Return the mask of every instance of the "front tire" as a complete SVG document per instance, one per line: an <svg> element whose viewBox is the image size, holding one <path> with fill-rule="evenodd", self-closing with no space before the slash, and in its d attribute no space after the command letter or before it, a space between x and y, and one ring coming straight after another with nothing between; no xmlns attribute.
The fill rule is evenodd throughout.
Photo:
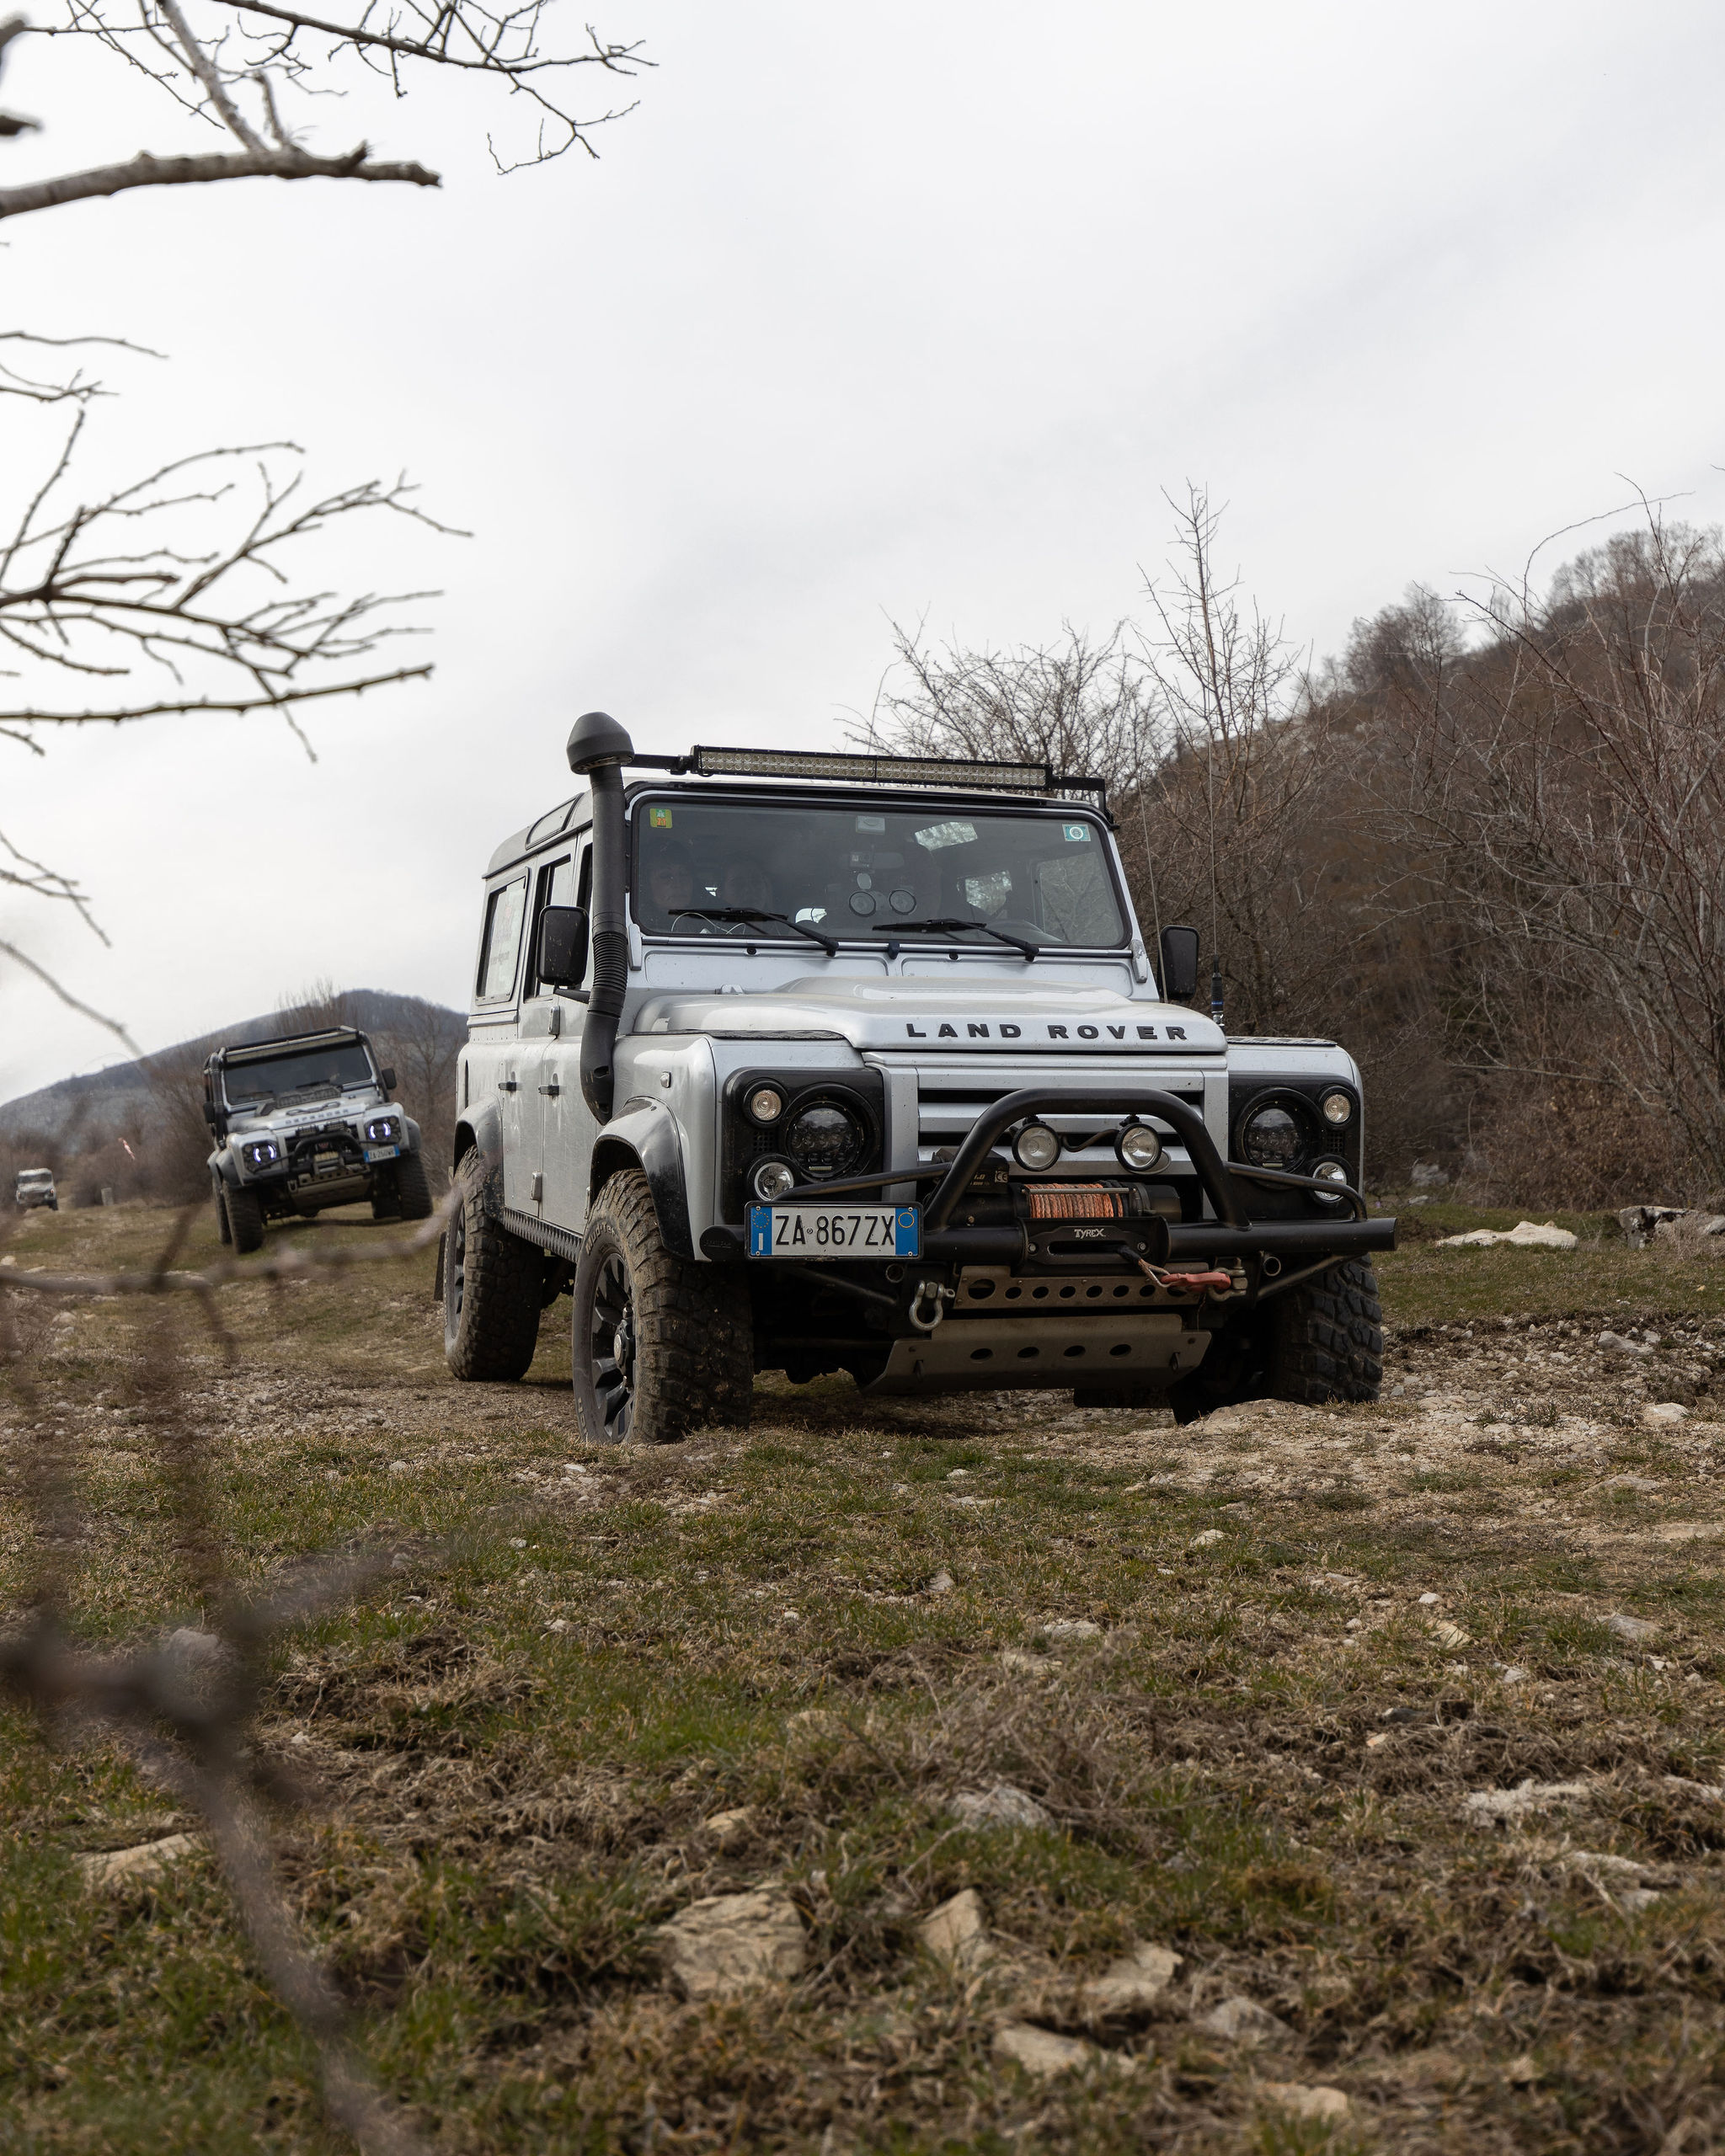
<svg viewBox="0 0 1725 2156"><path fill-rule="evenodd" d="M446 1356L453 1374L465 1382L513 1382L522 1377L531 1364L537 1341L544 1263L540 1250L505 1230L486 1208L488 1171L481 1152L470 1147L457 1166L456 1181L462 1198L446 1232L442 1268Z"/></svg>
<svg viewBox="0 0 1725 2156"><path fill-rule="evenodd" d="M264 1214L256 1193L243 1186L229 1186L225 1192L225 1206L232 1246L241 1255L254 1252L264 1244Z"/></svg>
<svg viewBox="0 0 1725 2156"><path fill-rule="evenodd" d="M580 1434L588 1444L673 1444L710 1422L745 1423L750 1417L753 1371L752 1324L746 1284L738 1268L683 1261L665 1249L647 1180L638 1168L613 1174L590 1209L573 1287L572 1353L574 1394Z"/></svg>
<svg viewBox="0 0 1725 2156"><path fill-rule="evenodd" d="M1378 1399L1382 1377L1383 1337L1381 1311L1375 1273L1369 1260L1351 1260L1332 1267L1274 1302L1267 1342L1268 1396L1314 1406L1333 1401L1366 1402Z"/></svg>
<svg viewBox="0 0 1725 2156"><path fill-rule="evenodd" d="M231 1246L232 1239L226 1207L223 1186L218 1178L213 1182L212 1194L216 1216L220 1242L224 1246Z"/></svg>
<svg viewBox="0 0 1725 2156"><path fill-rule="evenodd" d="M396 1164L396 1182L399 1217L405 1221L418 1221L430 1217L434 1209L422 1154L403 1154Z"/></svg>

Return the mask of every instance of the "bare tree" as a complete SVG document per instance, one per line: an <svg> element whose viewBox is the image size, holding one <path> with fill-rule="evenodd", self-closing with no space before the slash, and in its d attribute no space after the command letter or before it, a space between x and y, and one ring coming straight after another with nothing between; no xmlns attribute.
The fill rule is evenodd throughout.
<svg viewBox="0 0 1725 2156"><path fill-rule="evenodd" d="M394 640L420 632L402 609L435 593L335 593L317 581L318 542L334 524L408 519L442 532L402 477L313 490L300 448L285 441L216 446L155 461L142 477L86 494L76 464L103 384L88 371L88 347L136 350L119 339L47 339L19 328L0 334L0 414L64 405L68 421L0 540L0 679L22 681L21 700L0 705L0 742L40 756L54 729L201 712L280 714L311 753L296 714L306 703L426 677L429 664L391 661ZM397 100L430 70L476 77L529 119L528 132L508 151L487 138L499 171L548 162L578 147L595 155L594 131L622 114L613 106L582 116L573 87L585 77L628 78L646 64L638 45L602 40L590 26L574 45L547 43L548 0L499 8L476 0L401 0L383 15L369 6L343 19L254 0L67 0L62 20L0 22L0 67L25 35L82 39L152 82L184 119L221 136L224 147L202 153L165 150L0 189L0 218L16 218L120 192L271 177L436 186L439 175L418 163L377 159L364 141L326 154L302 140L316 99L339 88L344 69L377 77ZM0 832L0 887L72 911L99 937L103 933L76 878ZM0 952L136 1049L124 1027L80 1000L27 948L3 941ZM39 121L0 112L0 139L36 131Z"/></svg>

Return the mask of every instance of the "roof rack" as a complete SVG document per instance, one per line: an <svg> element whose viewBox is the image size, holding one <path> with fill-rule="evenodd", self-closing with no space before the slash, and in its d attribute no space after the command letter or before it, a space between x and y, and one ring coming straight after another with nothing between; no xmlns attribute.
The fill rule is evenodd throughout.
<svg viewBox="0 0 1725 2156"><path fill-rule="evenodd" d="M260 1041L226 1045L215 1050L209 1059L212 1063L220 1061L225 1065L273 1059L286 1049L314 1048L363 1038L362 1028L339 1025L298 1034L276 1037Z"/></svg>
<svg viewBox="0 0 1725 2156"><path fill-rule="evenodd" d="M995 789L1042 795L1092 793L1106 805L1106 782L1096 776L1056 774L1048 764L718 747L697 745L685 755L633 755L630 766L707 776L787 777L948 787Z"/></svg>

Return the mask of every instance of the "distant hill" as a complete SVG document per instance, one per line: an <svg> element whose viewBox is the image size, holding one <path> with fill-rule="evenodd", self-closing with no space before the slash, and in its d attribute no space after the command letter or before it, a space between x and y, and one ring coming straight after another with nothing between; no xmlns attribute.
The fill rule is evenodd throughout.
<svg viewBox="0 0 1725 2156"><path fill-rule="evenodd" d="M96 1072L71 1076L0 1105L0 1139L61 1128L78 1108L77 1126L88 1139L108 1134L120 1117L137 1107L152 1089L147 1065L199 1063L219 1043L264 1039L302 1022L302 1014L277 1012L249 1018L163 1049L145 1060L118 1064ZM387 991L360 989L343 991L338 999L339 1022L353 1024L385 1041L397 1035L423 1031L429 1014L446 1025L452 1045L466 1038L466 1016L446 1006ZM314 1016L309 1023L328 1022Z"/></svg>

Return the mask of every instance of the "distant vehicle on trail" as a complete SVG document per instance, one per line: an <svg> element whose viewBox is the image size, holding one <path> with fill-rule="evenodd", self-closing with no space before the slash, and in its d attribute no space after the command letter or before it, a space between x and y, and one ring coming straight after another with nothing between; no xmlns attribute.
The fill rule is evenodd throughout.
<svg viewBox="0 0 1725 2156"><path fill-rule="evenodd" d="M588 1441L674 1441L703 1422L745 1420L755 1371L850 1372L865 1394L1065 1386L1081 1406L1168 1405L1182 1422L1249 1398L1372 1400L1381 1385L1382 1333L1371 1256L1396 1237L1360 1198L1364 1103L1357 1065L1328 1040L1236 1038L1197 1009L1199 937L1190 927L1162 930L1156 971L1133 915L1102 782L1035 766L697 747L686 755L643 755L607 714L578 721L567 754L583 789L497 847L487 870L452 1160L461 1193L441 1262L447 1359L463 1380L517 1380L532 1360L543 1309L570 1293L576 1420Z"/></svg>
<svg viewBox="0 0 1725 2156"><path fill-rule="evenodd" d="M16 1173L14 1187L15 1203L22 1209L44 1208L58 1211L58 1200L53 1171L48 1168L22 1169Z"/></svg>
<svg viewBox="0 0 1725 2156"><path fill-rule="evenodd" d="M208 1163L222 1240L244 1254L261 1246L266 1220L312 1217L324 1209L369 1199L376 1220L420 1219L433 1210L418 1126L393 1099L396 1072L378 1064L367 1035L352 1027L341 1027L221 1048L210 1055L205 1068L205 1116L218 1141Z"/></svg>

